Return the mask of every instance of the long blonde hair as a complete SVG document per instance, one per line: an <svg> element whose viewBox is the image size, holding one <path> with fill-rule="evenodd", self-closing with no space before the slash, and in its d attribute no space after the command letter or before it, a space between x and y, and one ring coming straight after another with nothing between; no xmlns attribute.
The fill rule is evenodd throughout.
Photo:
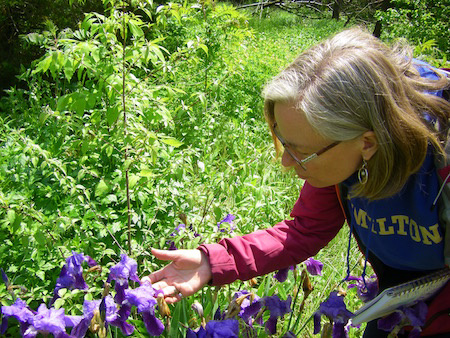
<svg viewBox="0 0 450 338"><path fill-rule="evenodd" d="M450 104L445 100L425 92L450 87L450 80L441 74L437 80L422 79L412 64L411 53L406 46L398 45L391 48L361 28L353 28L341 32L304 52L291 64L268 84L263 91L266 118L272 127L274 120L274 103L279 102L295 102L297 110L304 113L311 126L321 135L332 140L342 141L351 140L370 130L374 131L378 142L378 150L368 163L369 179L365 185L355 185L352 190L352 195L375 199L385 198L394 195L403 187L409 176L418 170L424 161L429 143L442 152L442 146L438 134L424 120L424 112L446 126L449 118Z"/></svg>

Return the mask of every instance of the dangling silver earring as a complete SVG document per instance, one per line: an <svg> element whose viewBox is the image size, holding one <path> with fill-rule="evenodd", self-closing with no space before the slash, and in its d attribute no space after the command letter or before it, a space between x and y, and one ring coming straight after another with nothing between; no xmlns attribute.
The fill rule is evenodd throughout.
<svg viewBox="0 0 450 338"><path fill-rule="evenodd" d="M361 184L363 185L367 183L369 175L367 167L367 163L365 159L363 159L363 163L362 167L358 170L358 179L360 183Z"/></svg>

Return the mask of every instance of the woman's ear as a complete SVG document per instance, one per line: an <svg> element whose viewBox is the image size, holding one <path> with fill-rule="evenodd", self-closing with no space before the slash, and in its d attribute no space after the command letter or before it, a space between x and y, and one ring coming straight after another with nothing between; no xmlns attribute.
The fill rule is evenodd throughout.
<svg viewBox="0 0 450 338"><path fill-rule="evenodd" d="M378 144L376 136L374 132L372 131L366 131L361 137L361 151L363 159L367 161L375 154L378 148Z"/></svg>

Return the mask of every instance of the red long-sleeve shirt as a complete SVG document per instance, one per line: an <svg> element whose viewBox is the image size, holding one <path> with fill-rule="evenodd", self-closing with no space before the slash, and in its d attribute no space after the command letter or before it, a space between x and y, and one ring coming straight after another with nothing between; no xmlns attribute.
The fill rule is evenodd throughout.
<svg viewBox="0 0 450 338"><path fill-rule="evenodd" d="M208 257L212 270L212 285L220 285L230 283L237 279L244 280L297 264L314 255L330 241L334 238L344 223L345 218L339 204L338 198L334 187L320 188L315 188L305 182L298 200L291 213L292 220L285 220L268 229L257 231L247 235L224 239L216 244L206 244L199 247Z"/></svg>

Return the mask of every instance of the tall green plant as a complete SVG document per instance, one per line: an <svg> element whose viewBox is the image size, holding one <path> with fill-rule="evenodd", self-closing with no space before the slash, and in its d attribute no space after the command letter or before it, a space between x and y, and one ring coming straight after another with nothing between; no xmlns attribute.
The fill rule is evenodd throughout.
<svg viewBox="0 0 450 338"><path fill-rule="evenodd" d="M141 246L145 237L155 241L155 234L166 233L164 229L148 229L147 225L153 224L157 216L163 221L168 208L173 209L184 203L170 200L183 178L176 164L182 158L191 154L198 158L198 149L191 151L185 149L184 157L173 152L183 144L174 135L196 143L177 128L179 121L194 112L199 123L206 106L214 107L214 96L204 94L204 82L197 86L198 74L202 73L205 57L210 51L204 43L203 10L193 3L184 17L191 16L192 32L172 54L164 47L163 16L172 17L172 13L153 9L151 2L135 1L131 4L126 2L105 0L105 14L88 13L77 30L66 29L60 30L49 21L45 32L27 34L26 40L46 50L45 55L36 61L20 78L28 84L28 90L11 89L3 109L9 113L12 132L7 136L6 147L0 149L4 157L1 190L8 196L21 194L21 203L13 203L6 197L2 199L2 216L6 217L6 225L28 223L28 231L16 234L30 236L43 245L59 243L64 257L74 248L98 256L88 250L100 250L104 256L123 251L124 242L128 242L128 251ZM217 7L222 15L211 10L211 16L217 15L224 23L210 28L211 32L217 29L216 41L226 42L237 15L231 8ZM219 47L214 52L215 59L207 61L216 68L208 79L212 84L220 73L222 61ZM30 180L11 179L11 176L23 177L30 173ZM215 116L206 111L205 125ZM63 237L63 231L68 232L70 241ZM88 244L98 241L101 246ZM31 214L40 215L39 220Z"/></svg>
<svg viewBox="0 0 450 338"><path fill-rule="evenodd" d="M13 128L23 128L24 136L13 133L8 137L6 151L16 150L25 154L31 153L23 149L37 149L20 161L23 172L31 164L31 185L22 180L14 186L8 175L12 175L10 156L5 161L5 179L2 184L2 191L23 191L23 204L12 203L8 198L2 198L2 205L11 222L17 224L28 222L38 225L46 234L59 236L51 225L56 216L67 218L69 225L64 225L83 237L92 235L97 238L112 237L107 243L120 249L126 233L129 253L132 247L132 225L140 222L140 205L152 203L149 196L143 202L139 190L149 184L157 169L160 150L167 146L176 147L182 143L160 130L162 126L171 124L171 115L166 105L175 90L159 81L164 77L165 51L158 43L160 39L148 40L145 34L149 31L152 12L149 3L135 2L141 16L135 14L136 9L125 2L105 0L105 15L94 13L87 14L77 31L67 29L60 31L49 22L46 31L41 34L28 34L27 40L46 49L46 54L21 76L29 85L29 91L10 90L11 97L29 99L30 103L10 115ZM128 226L127 231L121 231L122 218ZM33 236L42 244L43 235ZM30 211L25 212L23 208L27 203ZM46 244L55 240L49 237ZM33 214L44 216L38 219Z"/></svg>

